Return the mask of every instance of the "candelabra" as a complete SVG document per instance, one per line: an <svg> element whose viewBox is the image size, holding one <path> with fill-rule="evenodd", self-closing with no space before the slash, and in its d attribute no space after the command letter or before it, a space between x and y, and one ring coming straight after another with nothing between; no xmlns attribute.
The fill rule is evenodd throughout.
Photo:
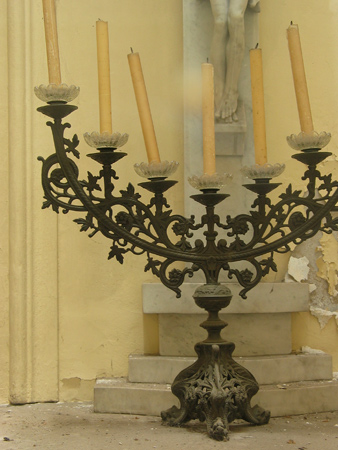
<svg viewBox="0 0 338 450"><path fill-rule="evenodd" d="M111 135L95 133L85 134L85 140L98 151L87 155L102 166L97 176L89 173L86 180L79 178L79 170L72 157L79 158L77 134L71 140L63 136L70 123L63 123L63 119L75 110L76 106L68 104L78 92L74 87L53 88L40 86L35 93L48 104L37 109L54 120L46 123L51 127L56 152L46 158L38 157L42 164L42 181L44 196L43 208L51 207L56 212L83 212L85 216L74 220L91 237L99 232L112 241L108 259L114 258L122 264L127 253L147 256L145 271L149 270L160 279L163 284L180 295L180 287L186 276L192 277L194 272L202 271L207 283L197 288L194 297L196 304L208 312L208 318L201 325L208 333L207 339L195 345L198 360L178 375L172 385L172 392L180 400L180 409L174 406L161 414L164 423L175 427L195 418L206 422L209 435L216 440L228 439L229 423L240 418L257 425L269 422L270 413L259 406L251 407L251 400L259 388L254 376L231 358L235 345L221 338L221 331L227 324L219 318L219 311L229 305L232 296L230 290L218 281L221 270L228 272L229 279L235 277L242 288L240 295L245 298L248 291L257 285L267 273L278 270L273 259L274 252L284 253L290 250L290 243L298 244L312 237L320 230L328 233L338 229L338 221L332 215L338 201L338 182L332 180L332 175L321 175L316 166L331 154L321 150L329 141L330 135L326 133L307 135L303 133L288 137L289 146L299 151L292 157L308 166L302 178L308 184L305 194L289 185L274 204L267 195L281 184L270 181L284 169L280 165L245 168L245 174L253 181L243 186L257 195L250 212L232 217L228 215L224 224L214 209L229 196L218 191L229 177L217 175L194 177L189 181L201 192L190 197L205 207L205 214L198 220L173 213L163 194L177 183L168 178L176 167L176 163L139 164L134 169L148 180L138 184L152 195L149 204L144 203L132 184L116 193L115 184L116 176L115 164L127 154L118 149L127 142L128 136L115 133ZM242 269L234 268L233 263L245 260L248 267ZM192 239L195 230L202 230L204 239ZM186 263L184 268L173 267L178 262ZM216 238L221 230L226 237Z"/></svg>

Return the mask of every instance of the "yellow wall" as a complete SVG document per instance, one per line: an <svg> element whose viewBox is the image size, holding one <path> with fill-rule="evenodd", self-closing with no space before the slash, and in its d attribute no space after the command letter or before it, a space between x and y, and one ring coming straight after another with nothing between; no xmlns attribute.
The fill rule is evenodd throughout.
<svg viewBox="0 0 338 450"><path fill-rule="evenodd" d="M141 181L132 169L133 163L147 160L126 56L132 48L140 53L160 151L162 158L182 162L183 149L182 64L182 1L163 2L126 0L116 1L84 2L81 7L81 20L71 34L67 31L73 24L72 12L78 11L79 0L58 3L59 32L65 82L78 84L81 88L78 111L72 119L72 125L79 134L98 130L97 79L95 21L98 17L109 22L112 92L113 131L127 132L130 136L129 143L123 148L130 154L117 166L120 180L116 183L119 189L125 189L129 180L135 185ZM144 273L146 258L127 254L123 266L113 260L107 261L110 244L104 237L96 236L89 240L67 216L59 219L58 250L59 260L60 362L60 399L91 398L93 383L98 376L125 376L127 372L128 354L133 353L154 353L158 352L157 317L143 316L141 291L143 282L153 280L152 274ZM180 210L182 201L179 188L175 188L169 201L175 209ZM94 174L98 169L97 164L83 161ZM83 154L91 152L83 143L81 147ZM182 168L177 177L182 178Z"/></svg>
<svg viewBox="0 0 338 450"><path fill-rule="evenodd" d="M1 218L0 274L1 278L0 327L0 402L6 402L10 394L12 401L91 400L95 378L102 376L126 376L128 354L141 352L156 353L158 349L156 316L143 316L141 290L143 282L154 281L149 272L144 273L145 258L127 255L123 267L115 261L108 261L109 241L98 236L89 239L72 220L78 216L73 213L56 215L50 210L41 211L42 197L39 175L41 164L35 160L38 155L46 157L52 152L52 142L45 118L34 110L42 104L32 93L33 86L48 82L47 75L41 0L9 0L0 3L1 86L6 85L6 5L20 10L24 26L22 65L12 61L9 74L23 71L22 102L26 112L24 138L21 154L13 155L15 131L10 129L9 150L13 160L10 170L11 186L23 184L17 205L12 205L10 234L11 252L7 246L8 224L6 213ZM141 56L162 159L177 160L182 164L176 178L181 182L183 177L183 59L182 0L86 0L56 0L63 83L80 85L81 95L75 102L80 109L71 115L72 128L67 136L98 130L98 115L95 22L98 18L109 21L112 89L113 130L130 133L130 139L125 148L129 156L117 164L119 173L118 189L126 188L127 180L135 185L140 181L132 169L132 164L146 159L141 131L126 56L132 46ZM302 168L291 159L292 152L285 143L285 136L299 130L285 31L290 21L299 22L314 120L316 131L329 130L334 136L329 150L335 151L337 145L336 100L338 93L338 60L336 56L338 37L338 9L334 0L261 0L260 29L260 45L263 49L269 161L288 164L282 181L295 180ZM335 356L335 370L338 371L337 332L332 320L324 331L320 331L315 318L303 313L294 319L294 348L307 345L327 351ZM6 168L7 152L3 152L4 162L1 166L1 211L8 211ZM96 164L84 156L92 150L81 141L81 174L84 179L88 170L96 174ZM169 204L179 212L183 210L182 188L176 186L169 197ZM8 276L13 289L11 301L17 308L8 314ZM7 108L5 96L1 96L1 124L6 123ZM16 292L21 262L24 266L25 284ZM24 215L24 229L21 233L14 209ZM20 161L24 178L14 175L15 161ZM25 240L25 258L21 260L21 245L16 236ZM15 24L11 9L9 37L13 35L12 28ZM7 130L1 126L1 136L6 143ZM15 364L20 354L26 356L20 365ZM12 356L10 370L8 345ZM9 99L16 94L13 88Z"/></svg>
<svg viewBox="0 0 338 450"><path fill-rule="evenodd" d="M0 79L3 90L3 94L0 106L0 119L3 125L0 126L0 139L3 149L1 153L2 160L0 167L0 208L1 212L0 217L0 228L1 232L0 245L0 402L7 401L8 395L9 373L9 337L8 316L9 312L8 283L8 173L7 169L8 165L8 153L6 150L6 146L8 138L7 126L8 116L7 112L8 106L8 98L6 94L8 82L7 77L7 23L6 19L7 15L6 7L6 3L0 3L0 28L2 31L0 34Z"/></svg>
<svg viewBox="0 0 338 450"><path fill-rule="evenodd" d="M321 329L317 318L308 313L294 313L292 322L293 334L293 344L294 350L298 351L302 346L307 346L313 349L320 350L333 356L333 369L336 373L338 370L338 325L334 318L330 319L325 327Z"/></svg>

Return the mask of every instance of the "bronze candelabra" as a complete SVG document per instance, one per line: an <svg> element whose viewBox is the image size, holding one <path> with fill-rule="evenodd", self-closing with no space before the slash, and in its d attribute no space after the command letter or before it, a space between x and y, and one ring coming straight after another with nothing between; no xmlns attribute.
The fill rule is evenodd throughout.
<svg viewBox="0 0 338 450"><path fill-rule="evenodd" d="M227 325L218 316L219 311L229 305L232 296L230 290L218 282L221 269L227 271L229 278L235 277L242 288L240 295L245 298L247 291L255 287L266 274L278 270L273 259L274 252L288 252L290 243L298 244L312 237L320 230L328 233L338 229L338 220L331 215L338 201L338 182L332 180L332 175L321 175L316 166L331 154L320 150L331 137L327 134L308 136L302 134L289 137L289 144L300 151L292 156L307 166L303 178L307 183L307 191L304 196L290 184L274 204L267 195L280 184L271 182L272 173L270 168L251 175L252 182L244 186L257 195L250 212L233 217L228 216L223 224L214 209L229 196L219 192L219 185L200 185L200 193L190 197L205 207L205 214L198 220L173 213L163 194L177 183L167 178L165 171L138 185L152 194L149 204L143 203L140 195L130 182L124 190L116 191L116 163L127 154L118 149L128 138L117 134L106 141L92 139L98 151L87 155L102 166L97 175L88 174L87 179L80 179L78 167L71 157L79 158L77 134L70 140L63 135L70 125L62 120L77 108L63 99L42 98L49 103L37 110L54 120L46 122L51 127L56 152L46 158L38 157L42 164L42 181L44 196L43 208L51 207L56 212L81 212L85 215L74 220L91 237L99 232L112 241L108 259L115 259L122 264L127 253L147 256L145 271L151 270L165 286L175 291L180 297L180 287L185 278L200 270L204 273L206 283L198 288L194 295L195 303L208 312L208 318L201 325L208 333L207 338L195 346L198 358L194 364L178 374L172 385L172 392L180 401L180 409L174 406L161 414L164 423L175 427L193 419L205 420L209 435L216 440L228 439L229 422L240 418L259 425L269 422L270 413L257 405L251 408L250 401L259 388L254 376L231 358L235 344L222 339L220 332ZM232 267L232 262L245 261L249 267L242 270ZM204 239L192 239L195 230L203 230ZM173 267L178 260L187 264L183 270ZM220 229L227 238L217 238ZM171 229L176 239L169 238Z"/></svg>

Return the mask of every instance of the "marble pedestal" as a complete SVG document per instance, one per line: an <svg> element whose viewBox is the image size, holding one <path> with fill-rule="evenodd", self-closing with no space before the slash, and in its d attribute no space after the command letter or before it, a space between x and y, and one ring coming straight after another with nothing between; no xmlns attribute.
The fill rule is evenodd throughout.
<svg viewBox="0 0 338 450"><path fill-rule="evenodd" d="M334 410L338 409L338 381L332 379L332 360L330 355L322 354L291 354L291 312L308 310L308 288L307 284L289 283L262 283L251 292L247 300L243 300L238 296L239 288L236 284L230 286L234 296L223 317L230 325L222 332L226 338L235 342L237 353L235 360L250 371L256 378L261 388L253 400L271 411L272 416L299 414ZM170 385L177 374L195 361L193 349L201 331L203 340L206 332L198 326L206 313L195 305L192 295L198 284L189 282L183 286L183 294L181 299L176 299L172 293L159 284L144 284L143 289L143 303L144 313L159 314L161 356L130 355L128 379L98 379L94 391L94 408L96 412L156 415L179 401L171 394ZM253 340L248 339L249 334Z"/></svg>
<svg viewBox="0 0 338 450"><path fill-rule="evenodd" d="M291 334L291 312L308 311L308 288L307 284L285 283L262 283L248 294L248 298L244 300L238 295L240 288L238 284L227 283L233 294L233 298L229 306L223 310L220 316L229 325L221 332L224 338L235 343L236 348L233 356L273 355L290 354L292 349ZM207 313L196 305L192 297L198 283L185 283L182 288L182 296L179 300L161 284L143 284L143 307L144 313L159 314L159 331L160 355L167 356L195 356L194 345L206 338L206 333L199 325L203 320Z"/></svg>

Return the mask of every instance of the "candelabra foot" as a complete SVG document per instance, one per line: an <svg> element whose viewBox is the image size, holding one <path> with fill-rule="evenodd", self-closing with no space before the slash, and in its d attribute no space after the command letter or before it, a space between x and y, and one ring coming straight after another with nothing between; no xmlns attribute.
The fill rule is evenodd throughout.
<svg viewBox="0 0 338 450"><path fill-rule="evenodd" d="M170 426L179 426L195 418L206 422L208 435L215 440L229 440L229 424L236 419L243 419L255 425L260 425L268 423L271 413L258 406L251 407L250 402L252 397L257 393L259 386L252 374L233 360L231 355L235 347L234 343L224 342L213 344L202 342L194 346L198 356L197 361L178 375L172 385L172 392L180 401L180 409L175 406L161 413L163 423Z"/></svg>

